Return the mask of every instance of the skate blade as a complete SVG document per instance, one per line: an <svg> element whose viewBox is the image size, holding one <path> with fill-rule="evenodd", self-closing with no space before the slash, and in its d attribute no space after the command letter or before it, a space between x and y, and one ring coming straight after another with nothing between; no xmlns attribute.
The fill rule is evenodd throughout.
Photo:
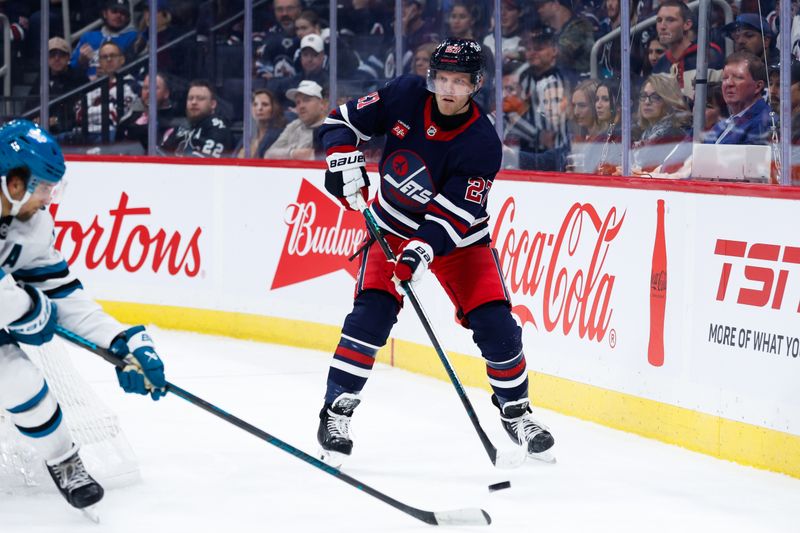
<svg viewBox="0 0 800 533"><path fill-rule="evenodd" d="M96 524L100 524L100 517L97 512L96 505L92 505L81 509L79 509L84 516L89 520Z"/></svg>
<svg viewBox="0 0 800 533"><path fill-rule="evenodd" d="M318 455L321 461L330 466L337 469L341 469L341 467L345 461L348 456L339 452L327 450L320 448Z"/></svg>

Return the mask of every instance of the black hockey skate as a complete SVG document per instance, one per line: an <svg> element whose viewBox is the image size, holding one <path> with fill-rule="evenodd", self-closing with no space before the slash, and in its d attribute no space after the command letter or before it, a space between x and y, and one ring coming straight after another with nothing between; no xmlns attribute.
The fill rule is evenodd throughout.
<svg viewBox="0 0 800 533"><path fill-rule="evenodd" d="M104 490L87 472L78 453L78 447L73 445L72 449L64 456L53 461L47 461L46 466L57 487L69 504L78 509L83 509L99 502L104 497Z"/></svg>
<svg viewBox="0 0 800 533"><path fill-rule="evenodd" d="M555 457L548 451L554 444L554 439L546 426L535 420L531 415L531 410L529 406L529 399L525 398L519 400L508 402L501 408L501 424L511 439L516 443L527 448L528 457L551 463L555 462ZM499 409L499 402L493 394L492 401Z"/></svg>
<svg viewBox="0 0 800 533"><path fill-rule="evenodd" d="M353 447L353 443L350 432L350 423L353 412L361 401L356 394L342 393L330 404L325 404L320 413L320 422L317 435L318 440L321 446L321 459L329 465L339 468L346 457L350 455Z"/></svg>

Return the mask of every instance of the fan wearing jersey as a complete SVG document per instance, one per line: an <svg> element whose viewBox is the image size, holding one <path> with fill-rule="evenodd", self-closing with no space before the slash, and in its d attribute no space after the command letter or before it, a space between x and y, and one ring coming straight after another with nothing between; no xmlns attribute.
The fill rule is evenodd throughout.
<svg viewBox="0 0 800 533"><path fill-rule="evenodd" d="M411 75L399 77L382 89L334 108L321 128L321 138L327 154L326 189L351 210L367 199L369 182L359 145L378 135L386 134L385 147L379 164L380 180L377 195L369 208L398 259L390 263L375 242L368 243L361 254L353 309L344 322L341 338L332 358L318 432L323 459L338 466L353 449L349 423L379 351L387 340L404 300L396 284L402 281L417 283L429 269L449 295L462 325L470 329L484 359L495 405L499 408L502 425L513 441L525 447L529 456L541 458L554 443L552 435L530 415L526 363L521 340L521 329L511 315L510 300L490 237L486 204L494 177L501 166L501 143L492 124L473 99L484 81L480 44L469 39L445 39L432 54L427 78Z"/></svg>
<svg viewBox="0 0 800 533"><path fill-rule="evenodd" d="M58 324L122 358L127 367L117 371L119 383L126 392L149 394L156 400L165 393L166 384L163 365L154 348L152 340L143 326L127 328L104 312L99 305L85 294L81 283L69 269L60 252L55 249L54 220L46 209L59 189L66 169L61 149L50 135L28 120L16 120L0 126L0 303L0 407L9 412L10 420L41 456L60 492L72 506L82 509L98 502L103 496L103 489L87 472L62 417L58 402L40 371L20 347L19 343L37 346L50 342Z"/></svg>

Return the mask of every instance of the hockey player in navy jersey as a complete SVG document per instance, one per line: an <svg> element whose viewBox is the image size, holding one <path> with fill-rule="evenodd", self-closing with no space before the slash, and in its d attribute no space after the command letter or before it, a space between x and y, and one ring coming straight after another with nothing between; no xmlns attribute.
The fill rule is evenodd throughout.
<svg viewBox="0 0 800 533"><path fill-rule="evenodd" d="M382 89L334 109L321 128L321 139L327 153L326 189L352 210L367 196L369 182L359 144L376 135L386 134L385 148L379 164L380 185L370 209L399 260L388 263L380 247L371 242L362 252L353 309L344 322L341 338L331 363L318 432L323 458L338 466L353 448L349 424L375 360L376 351L385 344L403 301L395 283L399 281L417 282L429 270L435 275L455 306L462 325L470 329L486 363L487 374L494 393L491 399L500 410L501 423L513 441L526 447L529 456L541 458L555 442L548 430L532 418L529 405L527 370L521 342L521 329L511 315L509 296L502 277L496 252L491 246L486 203L493 180L501 165L501 143L492 124L472 99L482 84L481 45L471 40L447 39L433 52L427 79L412 75L399 77Z"/></svg>
<svg viewBox="0 0 800 533"><path fill-rule="evenodd" d="M155 400L164 394L166 384L163 365L144 326L126 328L103 311L100 306L86 295L80 282L70 271L60 252L54 248L54 222L46 208L60 184L65 170L64 158L58 145L48 133L27 120L15 120L0 127L0 324L0 407L6 410L17 429L40 454L60 492L72 506L83 509L103 499L103 489L87 472L62 417L59 405L42 374L17 343L39 346L50 341L58 324L103 347L128 363L124 370L117 370L119 383L126 392L149 394Z"/></svg>

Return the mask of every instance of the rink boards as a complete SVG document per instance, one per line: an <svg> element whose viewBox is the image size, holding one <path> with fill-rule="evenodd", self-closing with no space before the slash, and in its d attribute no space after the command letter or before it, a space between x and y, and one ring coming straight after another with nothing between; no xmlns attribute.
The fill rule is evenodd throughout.
<svg viewBox="0 0 800 533"><path fill-rule="evenodd" d="M795 227L800 206L800 191L789 189L514 173L495 181L489 201L494 241L516 315L522 325L534 404L727 459L800 477L800 314L800 242ZM358 214L344 211L323 189L323 167L312 164L210 164L203 160L89 159L72 157L67 167L68 189L55 211L57 244L90 290L121 320L331 350L337 344L340 324L350 309L357 266L348 260L366 234ZM456 324L451 305L430 275L417 290L440 338L466 385L488 388L484 368L467 330ZM412 309L407 306L379 360L388 364L447 379ZM665 294L662 364L648 348L660 335L660 320L651 320L651 294ZM666 266L654 260L658 201L663 199Z"/></svg>

